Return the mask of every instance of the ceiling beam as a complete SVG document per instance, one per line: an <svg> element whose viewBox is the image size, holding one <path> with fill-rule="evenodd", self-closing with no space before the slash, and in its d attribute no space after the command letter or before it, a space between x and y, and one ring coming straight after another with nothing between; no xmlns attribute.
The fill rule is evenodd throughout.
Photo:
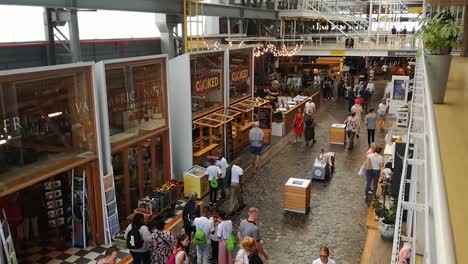
<svg viewBox="0 0 468 264"><path fill-rule="evenodd" d="M0 0L0 5L12 5L35 6L54 8L64 8L87 9L106 10L127 11L157 13L174 14L183 14L183 0L118 0ZM260 19L269 19L273 20L278 18L278 15L276 11L253 8L247 8L240 6L235 6L211 4L203 4L204 15L209 16Z"/></svg>

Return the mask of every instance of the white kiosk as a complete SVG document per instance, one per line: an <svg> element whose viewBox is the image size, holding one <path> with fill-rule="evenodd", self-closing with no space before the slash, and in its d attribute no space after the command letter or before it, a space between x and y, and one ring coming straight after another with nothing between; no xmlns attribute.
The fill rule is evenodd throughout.
<svg viewBox="0 0 468 264"><path fill-rule="evenodd" d="M396 114L398 108L405 106L407 102L408 92L409 76L402 76L394 75L393 74L392 79L390 86L391 89L390 94L390 102L389 113L393 115Z"/></svg>

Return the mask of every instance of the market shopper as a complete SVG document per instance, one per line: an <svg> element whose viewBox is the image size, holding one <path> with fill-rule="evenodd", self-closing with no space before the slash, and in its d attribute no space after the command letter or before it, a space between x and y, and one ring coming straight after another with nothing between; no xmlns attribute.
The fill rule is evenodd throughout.
<svg viewBox="0 0 468 264"><path fill-rule="evenodd" d="M239 226L238 233L238 240L242 240L246 237L252 237L257 243L257 251L253 254L256 254L261 253L266 260L268 260L268 256L264 250L260 242L260 233L256 222L259 218L259 213L260 215L259 209L254 207L250 207L248 211L248 219L245 219L241 221Z"/></svg>
<svg viewBox="0 0 468 264"><path fill-rule="evenodd" d="M315 136L315 120L313 115L310 109L306 112L304 119L304 138L306 142L306 146L308 146L310 141L312 141L312 145L316 143Z"/></svg>
<svg viewBox="0 0 468 264"><path fill-rule="evenodd" d="M316 106L312 99L313 98L309 98L305 105L305 113L309 113L309 112L313 115L315 116L316 112Z"/></svg>
<svg viewBox="0 0 468 264"><path fill-rule="evenodd" d="M351 108L351 112L354 113L355 113L355 120L356 120L358 124L357 125L357 129L356 134L357 138L359 138L359 134L361 125L362 118L364 110L360 104L362 101L358 102L356 102L356 104Z"/></svg>
<svg viewBox="0 0 468 264"><path fill-rule="evenodd" d="M218 257L218 264L232 264L233 262L232 254L227 248L227 241L229 236L232 235L233 230L232 221L228 219L227 213L223 211L219 211L219 216L220 224L218 225L218 229L216 235L217 235L219 240Z"/></svg>
<svg viewBox="0 0 468 264"><path fill-rule="evenodd" d="M386 119L386 118L388 111L388 106L387 101L384 97L378 107L378 120L377 129L381 132L385 131L384 130Z"/></svg>
<svg viewBox="0 0 468 264"><path fill-rule="evenodd" d="M151 234L148 245L151 255L151 264L167 264L167 260L171 255L174 248L176 244L176 240L170 231L164 231L165 222L161 219L156 222L154 233Z"/></svg>
<svg viewBox="0 0 468 264"><path fill-rule="evenodd" d="M381 169L383 165L383 158L380 154L382 150L382 148L380 147L376 147L374 153L370 154L367 155L366 166L366 183L365 190L366 198L367 200L367 195L370 194L375 195L377 191L378 182L380 175ZM372 184L372 188L371 190L371 186Z"/></svg>
<svg viewBox="0 0 468 264"><path fill-rule="evenodd" d="M354 138L359 128L359 124L356 118L355 119L356 113L352 112L354 113L350 113L347 119L345 120L347 137L347 149L352 149L354 144Z"/></svg>
<svg viewBox="0 0 468 264"><path fill-rule="evenodd" d="M230 190L229 199L228 214L232 214L238 211L244 207L244 203L242 195L243 191L243 170L241 167L241 161L240 157L234 161L231 170L231 177Z"/></svg>
<svg viewBox="0 0 468 264"><path fill-rule="evenodd" d="M299 141L302 136L304 129L304 116L303 109L301 108L299 108L295 116L293 124L293 130L295 135L296 135L295 139L295 143Z"/></svg>
<svg viewBox="0 0 468 264"><path fill-rule="evenodd" d="M210 215L209 207L203 207L203 211L202 216L195 218L194 223L196 231L195 240L197 256L197 264L209 264L209 260L211 252L211 241L210 236L214 231L214 226L213 222L209 219ZM204 243L197 244L197 233L199 230L203 230L204 239Z"/></svg>
<svg viewBox="0 0 468 264"><path fill-rule="evenodd" d="M211 211L211 216L209 220L213 222L214 230L210 235L211 243L211 263L216 263L218 258L219 239L217 235L218 227L220 222L219 218L218 211L215 207Z"/></svg>
<svg viewBox="0 0 468 264"><path fill-rule="evenodd" d="M222 200L225 199L226 195L226 184L227 186L226 179L226 170L228 166L228 163L225 157L224 158L224 154L221 153L219 160L216 163L217 166L220 167L221 171L220 181L219 182L221 189L221 195L220 199Z"/></svg>
<svg viewBox="0 0 468 264"><path fill-rule="evenodd" d="M135 213L132 223L128 225L125 231L124 236L127 242L127 246L133 259L133 264L146 264L150 263L150 253L148 247L148 243L150 239L151 235L148 228L144 223L144 216L140 213Z"/></svg>
<svg viewBox="0 0 468 264"><path fill-rule="evenodd" d="M258 244L254 238L248 236L241 240L240 247L240 249L237 254L235 260L235 264L249 264L249 256L252 256L257 250L257 246Z"/></svg>
<svg viewBox="0 0 468 264"><path fill-rule="evenodd" d="M366 115L365 120L364 120L367 127L368 142L369 148L374 141L375 143L375 133L377 117L373 108L370 108L369 110L369 114Z"/></svg>
<svg viewBox="0 0 468 264"><path fill-rule="evenodd" d="M207 174L210 187L210 205L216 205L217 199L217 193L219 185L219 180L221 176L222 172L220 168L219 167L215 165L215 160L211 159L210 160L210 166L208 167L205 176Z"/></svg>
<svg viewBox="0 0 468 264"><path fill-rule="evenodd" d="M264 135L264 133L259 127L259 122L253 122L253 126L249 133L250 146L250 150L253 156L253 160L255 165L255 171L259 170L258 169L262 148L262 143Z"/></svg>
<svg viewBox="0 0 468 264"><path fill-rule="evenodd" d="M118 253L118 249L115 247L109 247L105 252L104 256L98 260L96 264L115 264L117 263Z"/></svg>
<svg viewBox="0 0 468 264"><path fill-rule="evenodd" d="M193 234L195 233L195 227L193 223L195 218L200 216L200 210L198 206L196 204L196 200L197 194L193 192L188 195L188 201L184 207L182 215L184 227L185 234L186 234L190 242ZM184 248L186 249L187 253L189 252L189 247Z"/></svg>
<svg viewBox="0 0 468 264"><path fill-rule="evenodd" d="M319 254L319 258L313 261L312 264L336 264L335 261L329 258L329 248L326 246L321 246L320 249Z"/></svg>
<svg viewBox="0 0 468 264"><path fill-rule="evenodd" d="M176 246L173 252L173 255L171 255L170 260L173 259L175 264L189 264L191 263L189 258L186 252L185 252L189 246L190 245L190 241L188 236L184 233L181 233L177 238L176 242ZM168 261L168 263L173 263L169 261Z"/></svg>

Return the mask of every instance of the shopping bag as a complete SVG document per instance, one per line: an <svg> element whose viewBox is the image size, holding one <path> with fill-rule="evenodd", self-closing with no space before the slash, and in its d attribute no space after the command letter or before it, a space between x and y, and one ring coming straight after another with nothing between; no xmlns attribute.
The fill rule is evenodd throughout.
<svg viewBox="0 0 468 264"><path fill-rule="evenodd" d="M360 168L358 172L358 175L364 177L366 176L366 171L365 167L366 163L364 163Z"/></svg>

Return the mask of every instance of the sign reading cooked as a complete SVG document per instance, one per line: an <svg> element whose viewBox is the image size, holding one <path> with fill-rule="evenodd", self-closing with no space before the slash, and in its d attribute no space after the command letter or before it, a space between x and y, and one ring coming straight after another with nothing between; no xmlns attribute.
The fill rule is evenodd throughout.
<svg viewBox="0 0 468 264"><path fill-rule="evenodd" d="M249 71L246 69L242 70L234 71L231 73L231 79L233 82L237 82L247 80L249 77Z"/></svg>
<svg viewBox="0 0 468 264"><path fill-rule="evenodd" d="M219 89L220 87L220 81L219 76L215 76L211 77L207 77L202 79L195 80L194 84L192 84L196 93L203 93L209 90L215 89Z"/></svg>

